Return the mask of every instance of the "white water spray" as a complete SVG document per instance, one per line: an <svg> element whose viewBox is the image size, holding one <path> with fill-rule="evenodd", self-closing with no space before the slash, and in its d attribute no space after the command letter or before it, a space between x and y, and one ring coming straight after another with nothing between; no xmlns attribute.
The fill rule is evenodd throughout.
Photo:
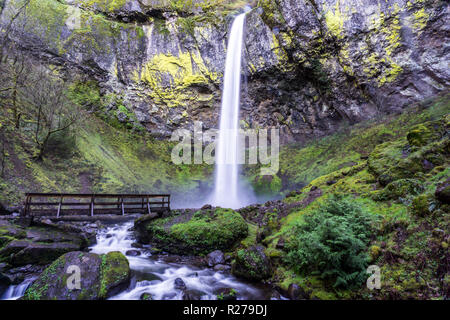
<svg viewBox="0 0 450 320"><path fill-rule="evenodd" d="M238 159L238 143L239 121L240 102L242 49L245 19L245 13L236 17L233 23L228 44L224 82L224 89L222 99L219 136L216 154L216 167L215 188L211 202L214 206L218 206L230 208L238 208L245 205L243 197L239 198L239 185L238 176L239 172Z"/></svg>

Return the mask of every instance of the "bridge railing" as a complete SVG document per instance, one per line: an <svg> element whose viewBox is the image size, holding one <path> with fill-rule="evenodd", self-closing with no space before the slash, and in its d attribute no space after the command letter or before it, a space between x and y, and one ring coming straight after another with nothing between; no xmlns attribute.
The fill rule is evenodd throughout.
<svg viewBox="0 0 450 320"><path fill-rule="evenodd" d="M107 214L120 214L122 215L134 213L148 213L155 212L160 213L170 210L170 194L79 194L57 193L26 193L25 206L23 216L55 216L58 218L64 215L88 215L93 216L100 213Z"/></svg>

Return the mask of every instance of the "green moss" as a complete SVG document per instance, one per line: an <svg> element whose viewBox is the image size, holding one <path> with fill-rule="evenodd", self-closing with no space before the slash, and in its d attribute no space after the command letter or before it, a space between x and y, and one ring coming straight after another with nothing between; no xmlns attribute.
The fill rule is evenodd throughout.
<svg viewBox="0 0 450 320"><path fill-rule="evenodd" d="M100 284L99 295L98 295L100 299L106 299L108 294L109 290L113 288L118 284L123 282L130 277L130 272L128 260L126 258L122 253L118 252L111 252L105 255L101 255L101 259Z"/></svg>
<svg viewBox="0 0 450 320"><path fill-rule="evenodd" d="M218 208L210 211L208 210L199 211L191 216L187 215L174 215L170 217L150 222L147 226L147 230L152 240L157 246L170 252L177 253L206 254L216 250L224 250L229 249L238 241L248 236L248 227L241 215L233 210Z"/></svg>
<svg viewBox="0 0 450 320"><path fill-rule="evenodd" d="M383 190L376 194L375 199L378 200L395 200L401 198L405 198L411 195L416 195L424 191L423 184L422 182L416 179L399 179L388 184Z"/></svg>
<svg viewBox="0 0 450 320"><path fill-rule="evenodd" d="M102 11L107 13L114 12L114 11L122 9L128 1L126 0L80 0L80 1L84 7L90 8Z"/></svg>
<svg viewBox="0 0 450 320"><path fill-rule="evenodd" d="M343 35L344 27L345 16L341 11L340 4L340 0L338 0L334 9L335 10L329 9L325 9L325 21L328 29L331 33L334 36L339 39L341 39L345 36Z"/></svg>

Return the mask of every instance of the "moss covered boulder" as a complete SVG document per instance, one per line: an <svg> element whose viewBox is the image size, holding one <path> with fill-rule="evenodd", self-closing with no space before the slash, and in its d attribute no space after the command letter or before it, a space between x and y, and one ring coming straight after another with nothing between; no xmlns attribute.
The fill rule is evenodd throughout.
<svg viewBox="0 0 450 320"><path fill-rule="evenodd" d="M76 251L65 254L49 265L25 292L23 299L28 300L95 300L106 299L124 290L128 287L130 280L130 270L128 261L124 255L119 252L111 252L107 254L101 255ZM76 270L79 270L80 280L78 287L75 280Z"/></svg>
<svg viewBox="0 0 450 320"><path fill-rule="evenodd" d="M251 247L247 249L241 249L236 252L236 256L232 266L232 273L237 276L243 278L250 280L257 281L266 279L272 276L272 267L270 261L264 252L264 248L260 245L256 245Z"/></svg>
<svg viewBox="0 0 450 320"><path fill-rule="evenodd" d="M435 193L436 198L441 202L446 204L450 204L450 178L449 178L444 182L440 183L437 187Z"/></svg>
<svg viewBox="0 0 450 320"><path fill-rule="evenodd" d="M248 232L248 227L242 216L238 213L230 209L214 208L196 211L190 210L172 212L170 216L160 219L147 219L144 217L135 221L135 228L137 237L141 242L150 243L163 250L171 253L180 254L207 254L215 250L225 250L231 248L236 243L247 236Z"/></svg>
<svg viewBox="0 0 450 320"><path fill-rule="evenodd" d="M424 146L433 141L441 139L445 135L446 131L446 122L444 117L442 120L436 121L431 121L421 124L419 124L414 127L408 132L407 137L408 142L411 146L420 147Z"/></svg>

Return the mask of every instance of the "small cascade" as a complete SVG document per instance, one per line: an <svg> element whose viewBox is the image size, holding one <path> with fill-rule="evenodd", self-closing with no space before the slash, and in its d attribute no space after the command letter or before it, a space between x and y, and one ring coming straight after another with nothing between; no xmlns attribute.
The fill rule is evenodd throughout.
<svg viewBox="0 0 450 320"><path fill-rule="evenodd" d="M34 280L34 278L31 278L26 280L20 284L16 285L12 285L0 296L0 300L16 300L20 298L24 295L26 290L31 284Z"/></svg>

